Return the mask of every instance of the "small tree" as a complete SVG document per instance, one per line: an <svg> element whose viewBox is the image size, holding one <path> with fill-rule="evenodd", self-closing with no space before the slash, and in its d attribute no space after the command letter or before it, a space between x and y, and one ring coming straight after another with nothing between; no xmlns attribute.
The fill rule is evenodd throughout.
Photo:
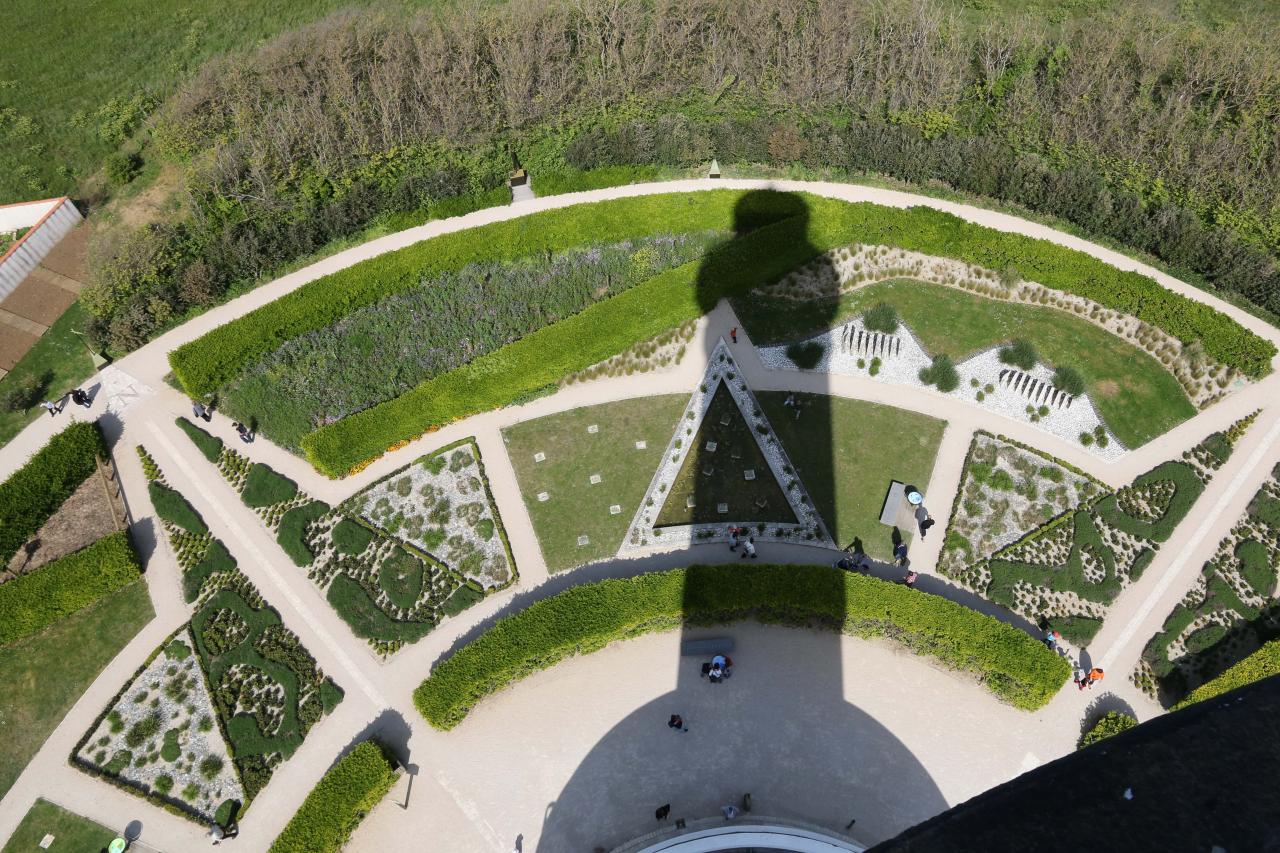
<svg viewBox="0 0 1280 853"><path fill-rule="evenodd" d="M6 411L13 412L25 411L35 405L44 395L52 380L52 375L49 371L42 374L32 374L12 380L0 391L0 408Z"/></svg>
<svg viewBox="0 0 1280 853"><path fill-rule="evenodd" d="M862 316L863 326L869 330L889 334L894 333L897 329L900 321L896 311L892 306L886 303L879 303L866 311Z"/></svg>
<svg viewBox="0 0 1280 853"><path fill-rule="evenodd" d="M1078 371L1068 365L1058 365L1055 370L1053 380L1054 387L1073 396L1078 396L1084 393L1085 389L1084 379Z"/></svg>
<svg viewBox="0 0 1280 853"><path fill-rule="evenodd" d="M1039 360L1039 356L1033 345L1027 341L1020 339L1016 339L999 351L999 358L1002 363L1018 367L1025 371L1031 370Z"/></svg>

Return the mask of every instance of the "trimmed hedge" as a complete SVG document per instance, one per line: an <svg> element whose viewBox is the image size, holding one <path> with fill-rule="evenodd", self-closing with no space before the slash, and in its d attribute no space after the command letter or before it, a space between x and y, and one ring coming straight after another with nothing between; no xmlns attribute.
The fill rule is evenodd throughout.
<svg viewBox="0 0 1280 853"><path fill-rule="evenodd" d="M1083 749L1138 725L1138 721L1132 716L1123 712L1113 711L1105 714L1096 721L1080 738L1077 745L1077 749Z"/></svg>
<svg viewBox="0 0 1280 853"><path fill-rule="evenodd" d="M121 531L107 536L91 545L0 586L0 647L34 634L65 617L92 604L102 597L138 579L141 574L141 564L125 532Z"/></svg>
<svg viewBox="0 0 1280 853"><path fill-rule="evenodd" d="M396 763L382 747L373 741L364 741L328 771L312 791L270 848L271 853L335 853L341 849L364 817L387 793L398 776Z"/></svg>
<svg viewBox="0 0 1280 853"><path fill-rule="evenodd" d="M1216 697L1235 689L1272 676L1280 675L1280 640L1274 640L1265 644L1249 656L1235 664L1216 677L1197 688L1172 709L1178 710L1195 703Z"/></svg>
<svg viewBox="0 0 1280 853"><path fill-rule="evenodd" d="M421 622L401 621L393 618L383 611L360 583L348 575L339 573L331 582L326 595L328 602L359 638L385 641L415 642L427 634L434 626L433 622Z"/></svg>
<svg viewBox="0 0 1280 853"><path fill-rule="evenodd" d="M152 480L148 484L150 498L157 515L161 518L190 533L199 534L208 532L207 526L200 515L180 493L156 480Z"/></svg>
<svg viewBox="0 0 1280 853"><path fill-rule="evenodd" d="M6 564L19 549L57 510L96 469L96 458L107 456L107 448L96 422L76 422L55 436L7 480L0 484L0 565Z"/></svg>
<svg viewBox="0 0 1280 853"><path fill-rule="evenodd" d="M277 542L297 566L308 566L314 561L315 555L306 543L304 534L307 526L330 511L330 506L322 501L315 500L310 503L290 510L281 518L277 535Z"/></svg>
<svg viewBox="0 0 1280 853"><path fill-rule="evenodd" d="M221 454L224 444L222 439L207 432L184 417L176 417L175 424L184 431L209 462L217 462Z"/></svg>
<svg viewBox="0 0 1280 853"><path fill-rule="evenodd" d="M181 576L185 602L192 603L196 601L205 580L214 574L235 569L238 564L220 540L213 539L201 560Z"/></svg>
<svg viewBox="0 0 1280 853"><path fill-rule="evenodd" d="M241 495L243 502L251 508L259 508L271 506L292 499L298 492L297 484L262 463L254 463L249 469Z"/></svg>
<svg viewBox="0 0 1280 853"><path fill-rule="evenodd" d="M440 663L414 693L415 705L431 725L444 731L457 725L480 699L566 657L596 651L614 641L688 624L713 625L749 618L804 627L820 627L862 637L887 637L918 653L930 655L947 666L976 674L988 689L1018 708L1035 709L1045 705L1067 679L1070 664L1024 632L943 598L876 579L821 566L728 565L694 567L581 585L540 601L508 617Z"/></svg>

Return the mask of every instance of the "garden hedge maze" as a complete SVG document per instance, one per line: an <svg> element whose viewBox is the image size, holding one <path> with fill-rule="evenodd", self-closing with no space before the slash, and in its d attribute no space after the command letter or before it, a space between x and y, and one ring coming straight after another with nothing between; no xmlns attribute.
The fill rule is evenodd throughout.
<svg viewBox="0 0 1280 853"><path fill-rule="evenodd" d="M153 458L139 445L138 450L163 527L179 560L185 599L195 605L191 620L158 649L109 705L72 754L75 765L198 820L228 823L265 787L276 767L294 753L312 726L336 707L344 695L239 569L224 545L211 535L198 513L177 491L169 487Z"/></svg>
<svg viewBox="0 0 1280 853"><path fill-rule="evenodd" d="M1074 509L1054 514L1059 505L1043 504L1043 514L1052 517L1026 535L965 566L960 559L973 555L971 542L957 529L956 520L969 514L964 502L975 500L975 482L997 491L1029 490L1028 479L989 462L988 437L976 436L966 465L942 564L943 571L984 593L986 597L1061 632L1073 644L1086 647L1101 626L1107 608L1123 588L1137 579L1191 508L1216 470L1228 459L1234 442L1253 419L1251 415L1224 433L1214 433L1176 460L1163 463L1122 489L1085 500Z"/></svg>
<svg viewBox="0 0 1280 853"><path fill-rule="evenodd" d="M210 457L247 506L253 508L289 557L325 592L328 602L356 634L385 656L421 638L443 619L484 598L485 590L503 587L515 580L515 565L489 490L475 440L467 439L423 457L371 486L334 508L301 492L291 480L225 446ZM182 418L183 429L199 447L209 434Z"/></svg>
<svg viewBox="0 0 1280 853"><path fill-rule="evenodd" d="M1213 557L1205 563L1196 584L1166 619L1161 630L1148 642L1134 675L1134 682L1166 704L1176 703L1198 686L1217 676L1280 634L1280 599L1277 595L1277 569L1280 565L1280 465L1276 466L1229 534L1221 540Z"/></svg>

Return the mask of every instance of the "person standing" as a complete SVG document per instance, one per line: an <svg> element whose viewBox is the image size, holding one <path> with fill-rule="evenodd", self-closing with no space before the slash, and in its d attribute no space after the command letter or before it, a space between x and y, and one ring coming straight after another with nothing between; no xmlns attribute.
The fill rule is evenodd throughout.
<svg viewBox="0 0 1280 853"><path fill-rule="evenodd" d="M1063 638L1059 631L1055 630L1048 630L1042 640L1050 651L1059 652L1059 644Z"/></svg>
<svg viewBox="0 0 1280 853"><path fill-rule="evenodd" d="M747 541L743 543L742 548L743 546L742 558L758 558L753 537L749 537Z"/></svg>
<svg viewBox="0 0 1280 853"><path fill-rule="evenodd" d="M731 821L735 819L739 816L739 810L737 806L730 804L731 805L726 805L721 808L722 813L726 821Z"/></svg>
<svg viewBox="0 0 1280 853"><path fill-rule="evenodd" d="M737 327L733 327L730 332L733 345L738 343L737 331L738 331Z"/></svg>
<svg viewBox="0 0 1280 853"><path fill-rule="evenodd" d="M684 723L682 716L678 714L672 714L669 719L667 726L677 732L687 732L688 728Z"/></svg>
<svg viewBox="0 0 1280 853"><path fill-rule="evenodd" d="M903 580L903 584L909 589L913 589L918 578L918 573L908 569L907 573Z"/></svg>
<svg viewBox="0 0 1280 853"><path fill-rule="evenodd" d="M206 419L206 410L202 403L198 401L192 400L192 410L194 418L198 420Z"/></svg>
<svg viewBox="0 0 1280 853"><path fill-rule="evenodd" d="M729 550L736 551L739 545L739 528L735 526L730 526L728 531L729 533Z"/></svg>
<svg viewBox="0 0 1280 853"><path fill-rule="evenodd" d="M665 820L670 815L671 806L669 803L663 805L656 809L654 815L656 820L661 821Z"/></svg>
<svg viewBox="0 0 1280 853"><path fill-rule="evenodd" d="M1087 688L1091 689L1095 682L1100 681L1104 678L1104 672L1102 668L1094 667L1083 677L1079 684L1079 689L1082 690Z"/></svg>
<svg viewBox="0 0 1280 853"><path fill-rule="evenodd" d="M901 541L894 547L893 556L898 566L903 567L907 565L908 561L907 557L908 551L908 546L905 541Z"/></svg>

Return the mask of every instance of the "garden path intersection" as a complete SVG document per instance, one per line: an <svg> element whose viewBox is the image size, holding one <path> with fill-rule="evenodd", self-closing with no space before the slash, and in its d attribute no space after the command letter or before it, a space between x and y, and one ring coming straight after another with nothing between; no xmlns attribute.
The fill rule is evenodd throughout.
<svg viewBox="0 0 1280 853"><path fill-rule="evenodd" d="M773 188L893 206L928 205L994 228L1047 239L1152 277L1162 285L1219 310L1262 337L1280 343L1280 331L1212 296L1108 249L1007 214L900 192L837 184L751 181L679 181L541 198L429 224L364 244L272 282L186 323L116 363L115 368L154 390L107 423L132 518L156 538L146 576L156 615L90 686L0 802L0 838L7 838L38 796L112 827L141 819L149 846L174 853L206 844L201 827L71 768L66 756L103 707L152 650L191 615L180 590L178 564L156 521L132 446L145 445L326 673L346 690L346 699L314 728L292 758L282 764L241 822L240 849L264 851L340 753L373 731L406 748L416 775L404 778L356 833L352 850L408 850L406 839L435 839L439 851L506 851L522 833L526 850L558 850L583 839L543 834L571 777L585 769L597 785L631 786L637 801L603 796L598 803L563 802L583 825L604 827L595 843L616 844L650 829L652 807L667 801L660 780L643 768L651 760L688 767L682 807L700 817L752 785L761 811L822 819L835 830L857 816L856 838L870 844L1073 748L1088 696L1068 686L1043 708L1029 714L1002 704L971 680L885 643L840 638L844 699L854 711L836 749L805 721L780 718L780 690L803 690L818 674L802 664L807 633L742 624L731 629L754 659L710 703L705 692L681 697L685 719L737 744L751 732L772 731L796 753L785 771L747 766L748 752L721 749L714 757L667 734L664 711L612 768L583 765L595 745L677 684L677 632L636 639L540 673L481 705L457 730L441 733L428 727L413 706L412 691L438 660L500 618L576 583L737 557L721 545L697 545L681 551L641 550L633 557L549 575L500 431L519 422L586 406L697 389L713 344L738 328L733 354L750 390L810 392L881 403L947 421L926 494L940 527L910 549L919 587L1024 626L1025 622L935 574L946 512L959 488L967 449L975 430L987 429L1044 450L1115 488L1258 409L1259 416L1142 577L1121 592L1089 649L1093 662L1109 671L1105 687L1148 719L1161 708L1125 680L1150 639L1280 458L1280 372L1244 388L1113 463L1032 427L924 389L886 385L866 377L767 369L725 301L700 321L684 358L667 371L581 382L524 405L477 415L415 440L341 482L325 479L300 458L262 439L242 447L228 419L216 415L207 428L254 461L267 463L316 499L335 504L431 450L474 435L519 571L519 582L465 610L383 662L352 632L213 466L201 459L173 422L190 411L188 401L164 382L169 351L322 275L439 234L581 202L664 192ZM109 402L100 394L91 409L37 420L0 452L0 480L7 477L71 418L98 417ZM828 758L869 777L851 782L854 802L833 802L824 779L802 771L806 761L823 768ZM767 562L830 563L833 552L797 544L761 544ZM896 578L901 572L879 565L875 573Z"/></svg>

